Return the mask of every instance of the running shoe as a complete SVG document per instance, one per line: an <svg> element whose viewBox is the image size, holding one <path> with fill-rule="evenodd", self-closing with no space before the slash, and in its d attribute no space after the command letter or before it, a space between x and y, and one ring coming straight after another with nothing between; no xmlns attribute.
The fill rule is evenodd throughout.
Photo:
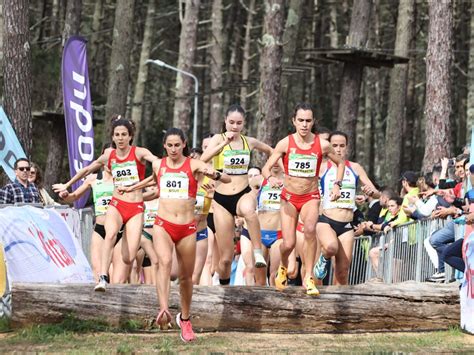
<svg viewBox="0 0 474 355"><path fill-rule="evenodd" d="M313 277L307 277L304 283L304 287L306 290L306 294L312 296L318 296L320 293L315 284L315 281Z"/></svg>
<svg viewBox="0 0 474 355"><path fill-rule="evenodd" d="M430 282L443 282L445 279L445 273L443 272L436 272L430 277L425 280L425 281Z"/></svg>
<svg viewBox="0 0 474 355"><path fill-rule="evenodd" d="M106 286L109 282L108 276L106 275L100 275L99 277L99 281L96 286L95 285L94 291L101 292L105 292L106 290Z"/></svg>
<svg viewBox="0 0 474 355"><path fill-rule="evenodd" d="M255 268L262 268L267 267L267 264L262 254L262 251L260 250L254 250L255 264Z"/></svg>
<svg viewBox="0 0 474 355"><path fill-rule="evenodd" d="M284 290L288 285L287 272L287 268L282 265L280 265L276 276L275 279L275 285L278 290Z"/></svg>
<svg viewBox="0 0 474 355"><path fill-rule="evenodd" d="M326 277L327 273L327 264L329 260L327 259L321 254L318 260L318 261L314 267L313 272L316 278L322 280Z"/></svg>
<svg viewBox="0 0 474 355"><path fill-rule="evenodd" d="M181 339L185 342L190 342L196 340L196 336L194 332L193 333L192 325L189 319L187 320L182 320L181 317L181 313L178 313L176 317L176 322L178 326L181 330L180 335Z"/></svg>

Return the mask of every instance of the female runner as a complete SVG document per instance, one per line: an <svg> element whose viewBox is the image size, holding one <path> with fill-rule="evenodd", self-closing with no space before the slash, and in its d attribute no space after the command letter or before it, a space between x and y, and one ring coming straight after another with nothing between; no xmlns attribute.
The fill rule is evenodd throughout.
<svg viewBox="0 0 474 355"><path fill-rule="evenodd" d="M172 261L173 245L176 249L179 267L179 281L181 300L181 312L177 314L176 319L177 324L181 329L181 339L186 342L196 339L190 320L190 310L193 288L192 277L195 263L196 249L196 223L194 211L198 186L198 180L205 176L217 180L223 178L224 182L230 182L230 177L227 181L220 173L209 167L204 162L187 157L186 139L182 130L175 128L169 128L164 137L164 147L168 156L153 163L153 171L160 194L160 201L153 231L153 244L159 259L157 290L160 307L156 322L162 327L166 327L171 320L168 305L170 289L170 276ZM140 183L131 187L121 189L128 193L140 189L146 185L146 179Z"/></svg>
<svg viewBox="0 0 474 355"><path fill-rule="evenodd" d="M159 159L147 149L131 145L134 137L135 128L133 122L118 115L112 119L112 140L115 145L116 149L108 149L96 160L86 167L78 171L76 175L66 183L52 185L55 192L60 193L68 189L72 184L105 166L111 171L114 183L113 195L106 213L104 228L106 233L102 249L99 281L95 288L96 291L105 291L106 285L109 281L108 272L111 262L113 249L120 229L124 225L125 234L122 240L122 258L126 265L132 265L139 247L143 221L144 204L141 190L123 194L118 191L118 187L130 186L144 179L146 161L152 163Z"/></svg>
<svg viewBox="0 0 474 355"><path fill-rule="evenodd" d="M296 229L299 216L304 225L305 244L304 255L304 260L314 260L316 248L316 225L319 215L320 194L318 188L318 174L323 154L325 154L338 166L337 177L341 182L343 176L344 166L341 159L335 153L328 141L320 139L318 135L312 134L311 129L314 124L313 112L310 104L302 103L295 106L292 121L296 129L296 133L290 135L280 141L262 170L262 175L269 180L270 186L284 186L281 193L281 205L280 209L283 241L280 246L281 262L275 281L275 286L281 290L286 288L288 282L287 278L288 258L295 246L296 240ZM315 296L320 295L312 275L312 263L306 262L303 284L307 294ZM281 158L283 159L285 174L283 182L270 174L271 167ZM335 184L329 196L331 200L339 199L339 184Z"/></svg>
<svg viewBox="0 0 474 355"><path fill-rule="evenodd" d="M217 243L219 248L220 259L218 270L221 285L228 285L230 281L231 266L234 252L233 238L234 234L234 216L240 216L245 218L253 246L256 267L265 267L266 263L263 257L260 236L260 227L255 209L241 202L243 196L251 191L247 176L250 160L250 153L254 149L270 155L273 149L266 144L254 138L241 135L245 122L245 111L238 105L231 105L226 112L225 125L225 133L214 135L200 159L207 163L214 157L214 168L230 175L232 180L232 184L216 184L213 209Z"/></svg>
<svg viewBox="0 0 474 355"><path fill-rule="evenodd" d="M347 148L347 135L343 132L335 131L330 134L329 141L337 156L344 161L344 180L340 179L339 171L329 161L321 166L321 186L323 193L323 211L317 226L317 234L321 247L321 254L314 268L314 273L317 278L323 280L328 270L326 266L331 257L335 256L334 279L336 285L346 285L348 281L348 273L351 262L354 237L354 228L351 224L353 220L357 185L360 180L364 186L364 193L377 196L380 194L368 177L365 171L359 164L346 160ZM341 196L337 201L330 199L330 191L339 184Z"/></svg>

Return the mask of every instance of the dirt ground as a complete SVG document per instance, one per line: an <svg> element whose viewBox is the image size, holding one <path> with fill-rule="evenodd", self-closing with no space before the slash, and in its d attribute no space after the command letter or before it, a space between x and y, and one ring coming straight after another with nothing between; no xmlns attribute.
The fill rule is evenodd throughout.
<svg viewBox="0 0 474 355"><path fill-rule="evenodd" d="M176 331L139 333L126 333L104 332L88 333L66 332L62 333L45 331L40 328L33 328L0 334L0 348L2 353L9 352L32 352L115 353L183 352L204 353L262 353L303 353L326 352L411 352L446 353L459 352L474 353L474 336L462 333L459 329L439 332L405 333L321 334L281 334L232 332L220 333L200 333L196 342L186 344L181 341Z"/></svg>

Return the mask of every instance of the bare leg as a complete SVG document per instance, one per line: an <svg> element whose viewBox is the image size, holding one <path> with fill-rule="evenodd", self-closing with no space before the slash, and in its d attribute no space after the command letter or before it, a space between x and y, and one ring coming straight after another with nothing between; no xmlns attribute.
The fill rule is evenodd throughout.
<svg viewBox="0 0 474 355"><path fill-rule="evenodd" d="M334 268L335 272L334 277L334 285L347 285L348 283L349 269L351 264L352 258L352 252L354 240L354 232L355 231L351 230L339 236L339 245L338 252L335 256L335 263Z"/></svg>
<svg viewBox="0 0 474 355"><path fill-rule="evenodd" d="M182 319L188 319L190 316L190 311L193 289L192 277L195 263L196 249L196 235L195 233L180 240L176 245L176 249L179 266L179 280L181 304L181 315Z"/></svg>

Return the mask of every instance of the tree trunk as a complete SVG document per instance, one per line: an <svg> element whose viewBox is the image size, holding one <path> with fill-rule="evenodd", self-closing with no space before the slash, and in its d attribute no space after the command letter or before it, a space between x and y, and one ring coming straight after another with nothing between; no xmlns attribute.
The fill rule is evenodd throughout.
<svg viewBox="0 0 474 355"><path fill-rule="evenodd" d="M186 0L185 15L182 24L181 29L179 50L178 69L191 73L195 58L199 12L200 0ZM192 78L178 73L176 77L176 89L173 118L173 126L181 128L189 138L192 107L194 88L194 82Z"/></svg>
<svg viewBox="0 0 474 355"><path fill-rule="evenodd" d="M272 146L276 144L278 128L281 113L280 108L281 73L282 47L282 39L284 24L283 20L284 4L284 0L266 0L264 5L265 9L264 22L264 28L261 41L262 46L262 50L260 58L260 80L258 113L256 118L258 123L258 139ZM265 161L261 155L257 159L257 166L263 166Z"/></svg>
<svg viewBox="0 0 474 355"><path fill-rule="evenodd" d="M298 0L291 0L289 6L283 36L283 44L282 67L294 65L298 41L298 35L305 2ZM281 100L280 109L283 114L280 114L280 118L279 127L284 127L288 126L289 113L288 102L285 100ZM283 75L281 78L281 98L288 98L289 88L291 76ZM280 139L287 135L288 131L281 129L276 132L276 139Z"/></svg>
<svg viewBox="0 0 474 355"><path fill-rule="evenodd" d="M355 156L356 148L355 132L358 113L359 99L363 67L359 64L353 62L349 62L344 64L343 74L341 84L341 93L339 107L337 128L347 134L349 138L348 147L348 158ZM358 48L364 47L367 41L372 0L354 0L347 46Z"/></svg>
<svg viewBox="0 0 474 355"><path fill-rule="evenodd" d="M44 174L44 186L50 192L52 184L57 183L61 177L61 174L64 169L64 158L67 147L66 134L64 118L60 119L56 116L54 116L55 119L51 120L50 132L48 135L48 154Z"/></svg>
<svg viewBox="0 0 474 355"><path fill-rule="evenodd" d="M469 134L474 126L474 6L471 2L470 16L471 14L470 23L470 29L469 52L469 56L468 79L468 85L467 108L467 129Z"/></svg>
<svg viewBox="0 0 474 355"><path fill-rule="evenodd" d="M305 295L303 288L291 288L282 292L266 287L216 287L194 286L191 310L194 329L204 331L288 332L345 332L446 330L460 323L459 291L456 284L442 285L408 282L400 284L364 284L348 287L329 286L321 288L321 297L312 298ZM25 284L17 283L12 286L12 326L21 327L34 324L59 322L72 314L80 320L100 320L114 326L132 321L146 327L152 324L158 312L158 307L155 287L148 285L108 285L106 297L91 290L94 285L50 284ZM178 311L180 302L178 287L172 286L170 294L169 310L174 314Z"/></svg>
<svg viewBox="0 0 474 355"><path fill-rule="evenodd" d="M31 65L29 35L28 16L29 12L28 5L28 0L5 0L3 9L4 21L4 40L3 47L4 55L3 76L4 80L3 85L4 109L11 122L26 155L30 156L32 146L31 85L32 80L31 73Z"/></svg>
<svg viewBox="0 0 474 355"><path fill-rule="evenodd" d="M99 37L100 39L99 32L101 27L100 25L103 18L104 4L104 0L96 0L95 2L93 16L92 20L90 42L89 51L90 55L89 56L90 60L89 61L91 64L96 62L97 55L99 48Z"/></svg>
<svg viewBox="0 0 474 355"><path fill-rule="evenodd" d="M430 132L426 135L425 146L425 151L422 169L425 172L430 171L433 165L438 162L441 157L449 157L451 152L451 137L450 116L452 108L451 105L451 75L452 53L453 17L453 12L452 1L445 1L431 0L429 3L429 25L428 44L426 60L426 79L427 77L425 110L426 122L426 132Z"/></svg>
<svg viewBox="0 0 474 355"><path fill-rule="evenodd" d="M112 50L110 62L106 109L105 114L105 121L106 129L104 129L105 141L107 141L110 134L110 117L115 114L125 115L128 94L130 63L130 56L132 47L133 29L134 18L133 17L135 0L117 0L115 12L115 20L113 34Z"/></svg>
<svg viewBox="0 0 474 355"><path fill-rule="evenodd" d="M60 1L58 0L53 0L52 3L51 12L50 25L50 36L53 36L58 35L60 26Z"/></svg>
<svg viewBox="0 0 474 355"><path fill-rule="evenodd" d="M135 136L136 138L136 144L140 143L142 125L143 121L143 104L145 93L145 87L148 76L148 64L146 64L146 60L150 58L151 48L153 33L156 3L156 0L149 0L143 37L139 62L138 65L138 74L135 86L131 116L132 120L135 122L136 128ZM148 127L144 126L145 130Z"/></svg>
<svg viewBox="0 0 474 355"><path fill-rule="evenodd" d="M250 62L252 54L251 53L251 44L252 40L251 33L253 25L253 20L255 13L255 0L250 0L248 7L247 14L247 19L245 29L245 33L243 50L242 59L242 80L243 84L240 90L240 103L243 108L247 107L247 103L248 87L247 83L250 77Z"/></svg>
<svg viewBox="0 0 474 355"><path fill-rule="evenodd" d="M4 46L4 13L3 15L4 9L3 2L0 2L0 71L2 79L3 77L3 64L4 52L3 54L4 49L3 44Z"/></svg>
<svg viewBox="0 0 474 355"><path fill-rule="evenodd" d="M67 145L64 119L58 121L58 117L54 115L51 125L52 129L48 141L48 153L44 175L45 188L51 192L51 185L59 181L63 167L63 162ZM82 6L82 0L67 0L66 15L62 37L62 44L61 48L63 48L68 39L73 35L79 34L80 30ZM62 83L60 78L58 81L54 111L58 113L63 113L63 102Z"/></svg>
<svg viewBox="0 0 474 355"><path fill-rule="evenodd" d="M467 111L466 107L467 101L467 76L468 70L469 54L466 50L466 46L469 42L469 26L470 19L469 14L470 6L469 2L454 2L454 37L453 42L455 56L454 61L455 68L453 71L452 88L453 108L451 115L451 121L454 125L452 128L454 147L455 152L461 151L466 144L466 134L467 130L466 119Z"/></svg>
<svg viewBox="0 0 474 355"><path fill-rule="evenodd" d="M406 99L408 80L408 64L396 64L391 72L387 121L385 153L385 164L384 175L389 186L396 186L401 172L400 169L402 158L403 127L405 126L406 116ZM396 37L394 54L405 57L409 56L410 45L414 30L414 8L415 0L400 0L398 10L397 33Z"/></svg>
<svg viewBox="0 0 474 355"><path fill-rule="evenodd" d="M331 112L331 122L336 121L338 115L339 99L338 91L339 87L338 82L342 74L341 66L337 64L328 65L328 77L327 86L329 91L328 94L330 96ZM338 3L334 2L329 4L330 8L330 21L329 30L330 48L338 48L339 41L338 39L339 35L338 30L338 22L337 24L338 13L337 9Z"/></svg>
<svg viewBox="0 0 474 355"><path fill-rule="evenodd" d="M413 50L416 48L416 31L412 31L412 37L410 40L410 50L408 68L408 80L406 98L406 111L403 143L402 154L403 152L402 171L409 170L418 170L419 166L413 158L420 155L416 153L416 143L421 139L417 138L415 126L416 122L418 121L416 111L416 90L417 60L416 51ZM417 5L415 1L414 7L413 26L416 30L417 24L416 25L417 18L416 14L417 12Z"/></svg>
<svg viewBox="0 0 474 355"><path fill-rule="evenodd" d="M223 20L223 15L222 0L213 0L212 7L212 25L211 29L212 41L212 46L210 49L210 82L211 86L210 107L210 132L219 132L222 123L223 107L223 90L222 86L223 82Z"/></svg>

